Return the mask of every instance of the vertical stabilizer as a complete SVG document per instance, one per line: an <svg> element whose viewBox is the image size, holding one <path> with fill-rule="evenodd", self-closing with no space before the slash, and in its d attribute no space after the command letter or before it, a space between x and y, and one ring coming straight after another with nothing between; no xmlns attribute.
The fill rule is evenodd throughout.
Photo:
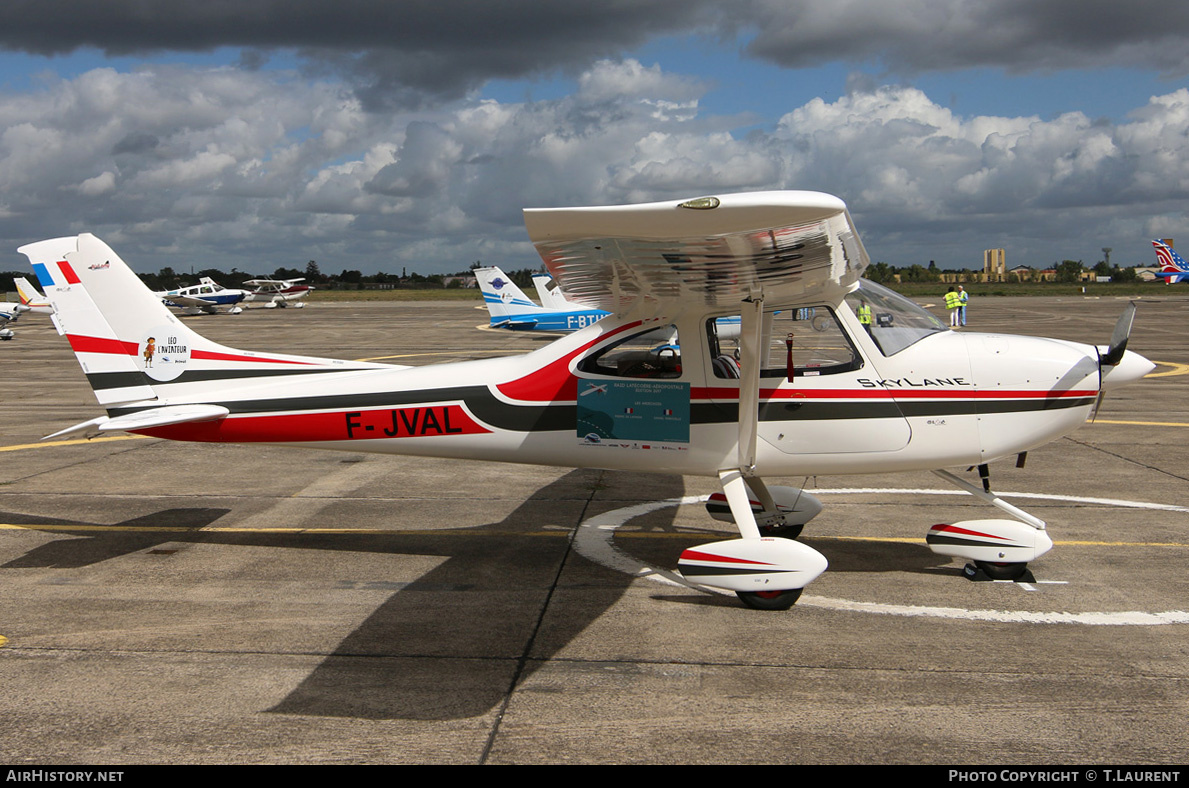
<svg viewBox="0 0 1189 788"><path fill-rule="evenodd" d="M513 318L528 315L542 311L538 305L529 299L511 279L498 267L475 268L475 274L491 318L491 325L496 326L508 322Z"/></svg>
<svg viewBox="0 0 1189 788"><path fill-rule="evenodd" d="M241 351L210 341L189 328L154 295L111 248L91 234L40 241L18 249L29 258L53 308L55 325L67 338L101 405L109 406L157 399L156 403L198 401L232 381L244 385L284 375L380 368L387 365Z"/></svg>

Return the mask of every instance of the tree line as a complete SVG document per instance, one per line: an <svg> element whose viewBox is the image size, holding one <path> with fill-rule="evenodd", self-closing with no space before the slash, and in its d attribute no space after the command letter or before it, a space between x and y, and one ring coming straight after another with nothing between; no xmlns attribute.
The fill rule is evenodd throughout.
<svg viewBox="0 0 1189 788"><path fill-rule="evenodd" d="M981 269L938 269L936 261L930 260L928 265L913 264L899 267L885 263L871 263L862 275L875 282L885 284L901 282L940 282L944 275L970 275L970 273L981 273ZM1056 275L1056 282L1081 282L1083 273L1093 272L1095 276L1111 277L1112 282L1137 282L1140 274L1131 266L1109 265L1102 260L1092 266L1083 265L1081 260L1062 260L1061 263L1053 263L1052 268ZM1020 282L1021 278L1017 273L1007 272L1007 282ZM1033 271L1034 276L1040 271Z"/></svg>
<svg viewBox="0 0 1189 788"><path fill-rule="evenodd" d="M163 291L196 284L205 276L226 287L241 288L247 280L261 278L284 279L304 278L307 284L326 289L368 289L368 285L397 289L463 288L465 280L483 263L476 261L467 269L456 273L423 275L413 272L364 274L358 270L343 269L340 273L323 274L316 261L310 260L303 269L279 267L269 275L255 275L232 268L230 273L211 267L194 273L177 272L171 267L162 268L156 273L137 274L152 291ZM940 282L944 274L977 274L978 269L939 269L933 260L926 266L916 264L897 268L882 262L871 263L864 276L877 283L892 284L898 282ZM1065 260L1054 265L1056 282L1079 282L1083 273L1092 272L1098 276L1109 276L1113 282L1133 282L1139 280L1135 267L1108 266L1103 260L1088 268L1080 261ZM504 272L520 287L529 291L532 287L532 276L539 268L522 268ZM9 292L16 290L12 279L22 276L37 284L34 277L28 272L0 272L0 291Z"/></svg>
<svg viewBox="0 0 1189 788"><path fill-rule="evenodd" d="M483 264L477 260L467 269L456 273L423 275L403 269L400 274L379 273L366 275L358 270L343 269L340 273L323 274L316 261L310 260L303 269L279 267L270 274L252 274L233 268L228 273L214 267L188 273L175 271L172 267L165 267L154 273L137 274L150 290L157 292L198 284L203 277L209 277L222 286L230 288L243 288L247 280L268 278L289 280L301 278L318 289L367 289L368 285L389 288L427 289L463 287L465 282L473 276L473 270ZM10 271L0 273L0 290L7 292L15 291L14 277L24 277L37 285L36 277L28 272ZM532 276L539 269L524 268L504 272L519 286L526 289L532 287Z"/></svg>
<svg viewBox="0 0 1189 788"><path fill-rule="evenodd" d="M944 275L968 275L974 273L980 273L982 269L939 269L934 261L930 261L928 267L918 264L902 267L891 266L883 262L877 262L869 265L864 275L868 279L883 284L902 282L941 282ZM1081 261L1065 260L1052 266L1055 272L1055 282L1072 283L1081 281L1083 274L1093 272L1096 276L1109 277L1115 282L1136 282L1139 277L1135 267L1110 266L1104 260L1090 267L1086 267ZM1019 275L1008 272L1006 281L1023 281Z"/></svg>

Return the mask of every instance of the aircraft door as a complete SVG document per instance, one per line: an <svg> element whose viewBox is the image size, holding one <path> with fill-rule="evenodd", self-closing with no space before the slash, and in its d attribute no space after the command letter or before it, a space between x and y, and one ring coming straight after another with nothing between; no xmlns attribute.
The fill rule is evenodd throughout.
<svg viewBox="0 0 1189 788"><path fill-rule="evenodd" d="M909 424L889 391L864 385L861 381L881 378L869 358L865 357L834 310L826 306L765 311L762 321L758 435L765 442L787 454L828 454L895 451L906 447L912 434ZM739 378L743 373L736 354L739 318L730 316L708 320L706 328L710 352L710 392L718 418L738 419Z"/></svg>

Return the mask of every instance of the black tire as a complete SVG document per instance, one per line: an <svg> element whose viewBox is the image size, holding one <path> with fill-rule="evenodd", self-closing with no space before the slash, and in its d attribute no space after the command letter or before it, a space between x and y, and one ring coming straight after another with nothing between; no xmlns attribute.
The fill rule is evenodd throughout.
<svg viewBox="0 0 1189 788"><path fill-rule="evenodd" d="M976 561L975 564L983 573L993 580L1006 580L1015 581L1021 578L1027 571L1027 563L997 563L981 561Z"/></svg>
<svg viewBox="0 0 1189 788"><path fill-rule="evenodd" d="M803 589L790 589L790 590L766 592L735 592L746 607L758 610L788 610L793 606L802 594Z"/></svg>

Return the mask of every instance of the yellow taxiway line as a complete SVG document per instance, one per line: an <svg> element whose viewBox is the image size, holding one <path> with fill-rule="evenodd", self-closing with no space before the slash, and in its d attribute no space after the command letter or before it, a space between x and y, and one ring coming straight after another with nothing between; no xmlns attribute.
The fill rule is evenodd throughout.
<svg viewBox="0 0 1189 788"><path fill-rule="evenodd" d="M573 529L559 526L556 530L532 531L495 531L478 529L427 530L423 529L337 528L269 527L264 528L208 527L198 528L162 526L136 526L50 523L46 524L16 524L0 523L0 530L86 533L117 532L173 534L171 533L246 535L321 535L424 536L436 537L449 536L467 537L488 536L550 537L569 538ZM1171 542L1127 542L1121 541L1055 540L1053 545L1062 546L1189 548L1189 543ZM811 541L854 541L899 544L916 544L924 546L923 538L915 537L840 536L813 535ZM707 536L709 532L636 532L617 530L615 538L655 540L688 539Z"/></svg>
<svg viewBox="0 0 1189 788"><path fill-rule="evenodd" d="M1189 373L1189 364L1184 364L1169 362L1153 361L1157 366L1170 367L1170 371L1148 373L1144 378L1149 378L1184 375Z"/></svg>
<svg viewBox="0 0 1189 788"><path fill-rule="evenodd" d="M39 443L14 445L0 447L0 452L63 446L85 444L117 441L146 439L150 436L128 434L130 435L99 437L88 439L77 439Z"/></svg>

